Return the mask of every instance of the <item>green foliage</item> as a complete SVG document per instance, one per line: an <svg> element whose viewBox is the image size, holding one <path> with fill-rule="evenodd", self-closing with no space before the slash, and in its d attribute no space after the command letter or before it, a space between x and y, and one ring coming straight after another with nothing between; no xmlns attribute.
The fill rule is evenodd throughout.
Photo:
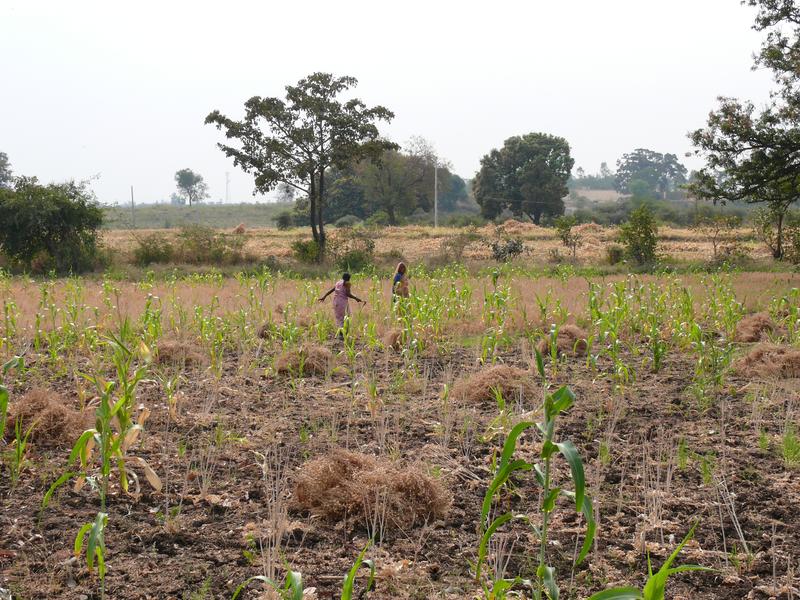
<svg viewBox="0 0 800 600"><path fill-rule="evenodd" d="M329 253L337 268L341 270L349 270L355 272L364 270L372 264L374 257L375 242L367 231L362 229L343 229L336 232L335 236L329 240Z"/></svg>
<svg viewBox="0 0 800 600"><path fill-rule="evenodd" d="M789 468L794 468L800 466L800 439L798 436L794 423L787 423L781 439L781 454L784 460L785 465Z"/></svg>
<svg viewBox="0 0 800 600"><path fill-rule="evenodd" d="M266 576L255 576L249 578L237 587L231 599L236 600L243 591L247 587L253 582L258 581L264 583L273 589L281 600L303 600L303 590L302 575L299 571L287 570L286 576L283 585L279 585Z"/></svg>
<svg viewBox="0 0 800 600"><path fill-rule="evenodd" d="M199 225L188 225L182 228L178 236L178 248L175 256L182 262L189 264L211 264L215 265L238 264L246 260L243 250L245 240L243 236L220 233L210 227Z"/></svg>
<svg viewBox="0 0 800 600"><path fill-rule="evenodd" d="M676 187L686 182L687 169L679 162L675 154L663 154L647 149L640 148L626 154L617 161L617 170L615 180L615 189L624 193L629 193L638 198L650 198L659 195L666 198L667 193L676 189Z"/></svg>
<svg viewBox="0 0 800 600"><path fill-rule="evenodd" d="M142 266L146 266L155 263L168 263L173 260L175 251L173 245L163 234L157 233L153 233L141 238L137 238L137 246L134 250L134 260L137 265Z"/></svg>
<svg viewBox="0 0 800 600"><path fill-rule="evenodd" d="M652 264L656 262L657 256L657 226L651 211L647 205L643 204L633 212L629 220L620 226L620 240L624 247L626 256L640 265Z"/></svg>
<svg viewBox="0 0 800 600"><path fill-rule="evenodd" d="M40 185L35 178L17 178L14 189L0 188L0 251L29 269L36 255L52 258L52 268L60 273L88 271L96 267L99 261L98 242L98 230L102 223L102 212L87 186L74 183Z"/></svg>
<svg viewBox="0 0 800 600"><path fill-rule="evenodd" d="M291 211L284 211L275 216L275 221L276 227L280 230L286 230L290 229L293 225L293 216Z"/></svg>
<svg viewBox="0 0 800 600"><path fill-rule="evenodd" d="M181 169L175 173L175 181L179 191L179 197L183 200L188 202L190 206L209 197L208 186L204 181L202 176L194 172L190 169Z"/></svg>
<svg viewBox="0 0 800 600"><path fill-rule="evenodd" d="M524 251L524 242L519 238L509 237L493 241L489 244L493 259L498 262L508 262L520 256Z"/></svg>
<svg viewBox="0 0 800 600"><path fill-rule="evenodd" d="M615 244L610 244L605 248L607 262L611 265L616 265L623 261L625 256L625 248L619 245Z"/></svg>
<svg viewBox="0 0 800 600"><path fill-rule="evenodd" d="M341 600L352 600L354 590L355 578L359 570L363 566L369 567L370 572L366 587L363 592L359 597L364 598L374 586L376 569L374 561L365 559L366 553L373 541L369 541L361 551L357 557L353 565L344 579Z"/></svg>
<svg viewBox="0 0 800 600"><path fill-rule="evenodd" d="M369 226L384 226L389 225L390 221L389 215L383 210L377 210L365 220L365 224Z"/></svg>
<svg viewBox="0 0 800 600"><path fill-rule="evenodd" d="M360 218L354 215L350 214L351 215L346 215L336 220L335 225L338 228L343 228L354 227L360 224L362 221Z"/></svg>
<svg viewBox="0 0 800 600"><path fill-rule="evenodd" d="M292 242L291 245L292 252L295 259L302 263L309 264L319 262L320 254L319 246L315 240L309 240L297 239Z"/></svg>
<svg viewBox="0 0 800 600"><path fill-rule="evenodd" d="M524 421L515 425L508 434L493 478L488 487L481 508L480 533L475 570L476 581L481 585L486 600L506 597L505 592L515 585L523 582L519 577L499 582L491 580L484 571L487 563L489 543L493 535L504 525L513 521L521 521L528 525L540 541L534 598L541 600L544 594L551 600L558 600L559 594L554 569L547 564L547 549L550 515L555 510L557 498L564 496L574 503L576 511L587 520L587 530L583 545L576 559L576 564L581 564L591 548L596 528L592 505L585 488L585 476L582 461L574 445L569 441L555 442L555 427L558 416L569 409L575 401L575 396L568 387L563 386L553 393L545 392L543 404L543 422L537 423ZM536 482L542 487L542 502L539 508L541 519L540 527L532 523L527 515L507 512L493 518L492 509L498 502L503 491L513 476L533 470ZM541 462L535 464L513 457L519 437L527 430L535 426L542 436L542 445L539 457ZM569 466L574 490L570 491L552 485L554 480L554 455L561 454ZM542 355L536 350L536 365L541 378L545 380L545 370Z"/></svg>
<svg viewBox="0 0 800 600"><path fill-rule="evenodd" d="M673 552L656 574L652 573L652 566L648 555L648 579L642 591L631 587L613 588L592 595L588 600L664 600L667 581L672 575L692 571L711 571L712 569L695 565L683 565L676 567L671 566L680 552L693 535L696 523L683 540Z"/></svg>
<svg viewBox="0 0 800 600"><path fill-rule="evenodd" d="M10 187L13 182L13 177L10 163L8 156L5 152L0 152L0 188L5 187Z"/></svg>
<svg viewBox="0 0 800 600"><path fill-rule="evenodd" d="M575 258L578 247L583 244L583 239L581 235L573 230L578 221L575 216L562 216L555 219L554 222L558 237L564 246L571 251L573 258Z"/></svg>
<svg viewBox="0 0 800 600"><path fill-rule="evenodd" d="M104 595L104 581L106 572L105 557L106 550L104 533L108 522L108 515L104 512L99 512L94 522L84 524L79 531L75 539L74 546L74 554L76 557L80 556L85 545L85 553L87 569L92 573L96 564L103 591L101 595Z"/></svg>
<svg viewBox="0 0 800 600"><path fill-rule="evenodd" d="M338 97L358 84L354 77L340 77L318 72L306 77L293 86L286 86L286 100L274 97L252 97L245 104L245 118L238 122L215 111L208 115L205 122L225 131L226 137L239 145L219 144L220 149L246 172L254 176L256 192L267 193L282 183L290 185L306 194L313 240L318 244L320 256L324 255L326 243L325 230L326 170L331 167L342 169L362 159L379 157L386 150L396 149L396 145L381 139L376 122L392 120L394 113L381 106L369 108L360 100L352 99L342 102Z"/></svg>
<svg viewBox="0 0 800 600"><path fill-rule="evenodd" d="M532 133L507 139L501 149L495 149L481 159L481 168L474 181L475 199L481 207L481 213L485 218L493 219L501 215L504 210L508 210L518 217L526 216L538 224L543 216L550 217L564 214L564 198L568 193L567 185L574 162L570 154L570 147L565 139L542 133Z"/></svg>

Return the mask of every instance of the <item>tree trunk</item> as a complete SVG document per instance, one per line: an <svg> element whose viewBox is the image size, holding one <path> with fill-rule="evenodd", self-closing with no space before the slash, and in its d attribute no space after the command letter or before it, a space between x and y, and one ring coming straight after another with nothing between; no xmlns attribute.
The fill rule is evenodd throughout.
<svg viewBox="0 0 800 600"><path fill-rule="evenodd" d="M783 242L782 244L783 230L784 213L782 210L777 216L777 227L776 246L773 250L773 257L778 260L782 260L783 256Z"/></svg>
<svg viewBox="0 0 800 600"><path fill-rule="evenodd" d="M317 227L317 209L316 202L317 204L316 191L316 183L313 173L311 177L309 189L309 214L310 224L312 231L313 240L319 245L319 235Z"/></svg>
<svg viewBox="0 0 800 600"><path fill-rule="evenodd" d="M320 263L324 259L326 242L326 235L324 229L324 167L321 166L319 178L319 187L317 191L318 195L317 208L317 220L319 232L319 239L318 241L319 251L318 259Z"/></svg>

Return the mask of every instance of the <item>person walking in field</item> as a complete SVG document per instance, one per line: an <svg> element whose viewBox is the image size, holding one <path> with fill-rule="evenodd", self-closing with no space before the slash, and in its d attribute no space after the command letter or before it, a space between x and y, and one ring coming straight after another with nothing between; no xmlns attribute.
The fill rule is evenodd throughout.
<svg viewBox="0 0 800 600"><path fill-rule="evenodd" d="M335 322L338 329L338 336L343 338L344 317L349 315L349 297L364 305L366 301L360 299L351 293L350 273L344 272L340 280L326 293L319 299L319 303L324 302L329 295L334 294L333 303Z"/></svg>
<svg viewBox="0 0 800 600"><path fill-rule="evenodd" d="M409 298L409 279L406 265L401 261L397 266L393 279L392 290L392 302L396 301L400 297L405 298Z"/></svg>

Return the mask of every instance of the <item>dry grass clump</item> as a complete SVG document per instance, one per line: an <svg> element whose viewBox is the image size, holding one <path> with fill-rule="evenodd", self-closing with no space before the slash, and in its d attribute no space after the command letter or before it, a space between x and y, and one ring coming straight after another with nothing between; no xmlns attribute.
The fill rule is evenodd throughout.
<svg viewBox="0 0 800 600"><path fill-rule="evenodd" d="M745 317L737 324L734 337L734 342L746 343L759 342L768 335L777 332L778 328L768 313L762 312L758 312Z"/></svg>
<svg viewBox="0 0 800 600"><path fill-rule="evenodd" d="M301 467L295 482L294 501L296 507L331 521L341 521L351 517L362 521L370 512L385 515L385 523L396 528L403 528L444 517L450 508L452 498L441 482L408 465L396 465L384 459L336 448L328 454L310 461Z"/></svg>
<svg viewBox="0 0 800 600"><path fill-rule="evenodd" d="M742 376L754 378L777 378L784 379L800 377L800 350L792 347L772 344L762 344L752 349L746 356L737 360L733 366L734 370Z"/></svg>
<svg viewBox="0 0 800 600"><path fill-rule="evenodd" d="M400 351L402 346L402 329L395 328L390 330L384 335L383 342L385 348L390 349L397 351Z"/></svg>
<svg viewBox="0 0 800 600"><path fill-rule="evenodd" d="M63 398L55 392L42 388L35 388L14 402L9 408L6 435L9 439L14 437L16 420L21 418L21 425L23 433L33 426L30 438L31 443L48 447L57 447L70 445L76 441L85 427L87 419L78 411L67 406Z"/></svg>
<svg viewBox="0 0 800 600"><path fill-rule="evenodd" d="M575 325L566 324L559 328L555 342L557 351L559 355L582 355L586 353L587 349L587 332ZM544 355L549 355L551 347L551 340L549 335L539 341L537 345L537 350Z"/></svg>
<svg viewBox="0 0 800 600"><path fill-rule="evenodd" d="M207 364L207 357L196 349L192 344L176 340L163 340L158 343L155 362L159 365L179 367L182 368L193 368L202 367Z"/></svg>
<svg viewBox="0 0 800 600"><path fill-rule="evenodd" d="M330 350L324 347L309 344L305 344L298 349L287 351L278 356L275 360L275 369L278 373L298 376L315 375L326 375L331 369L333 360L333 356Z"/></svg>
<svg viewBox="0 0 800 600"><path fill-rule="evenodd" d="M506 365L493 365L466 377L457 380L453 386L452 391L453 397L470 403L495 402L495 389L499 389L505 399L510 399L521 393L525 397L533 394L538 390L529 371Z"/></svg>

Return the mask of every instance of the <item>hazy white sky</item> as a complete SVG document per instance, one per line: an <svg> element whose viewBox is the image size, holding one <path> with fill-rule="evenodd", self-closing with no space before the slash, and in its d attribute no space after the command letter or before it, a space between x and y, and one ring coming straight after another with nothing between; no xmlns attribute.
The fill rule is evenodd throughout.
<svg viewBox="0 0 800 600"><path fill-rule="evenodd" d="M173 1L0 0L0 150L8 154L16 174L36 175L46 181L98 176L92 185L102 202L129 201L129 187L134 184L137 202L164 200L174 191L174 172L186 166L201 173L209 184L213 201L225 197L225 171L231 172L231 201L251 201L251 179L232 165L216 147L223 134L202 122L213 108L240 118L244 101L254 95L282 95L283 87L316 70L351 75L360 79L357 94L369 104L381 104L396 112L395 120L382 131L399 143L416 134L427 138L464 178L473 176L483 155L512 135L538 131L561 135L570 142L577 165L593 173L604 160L612 166L620 155L639 146L682 155L691 149L685 133L703 124L718 95L741 96L763 103L769 95L770 75L749 70L762 36L750 29L754 12L734 0L583 0L406 1L394 3L370 1Z"/></svg>

